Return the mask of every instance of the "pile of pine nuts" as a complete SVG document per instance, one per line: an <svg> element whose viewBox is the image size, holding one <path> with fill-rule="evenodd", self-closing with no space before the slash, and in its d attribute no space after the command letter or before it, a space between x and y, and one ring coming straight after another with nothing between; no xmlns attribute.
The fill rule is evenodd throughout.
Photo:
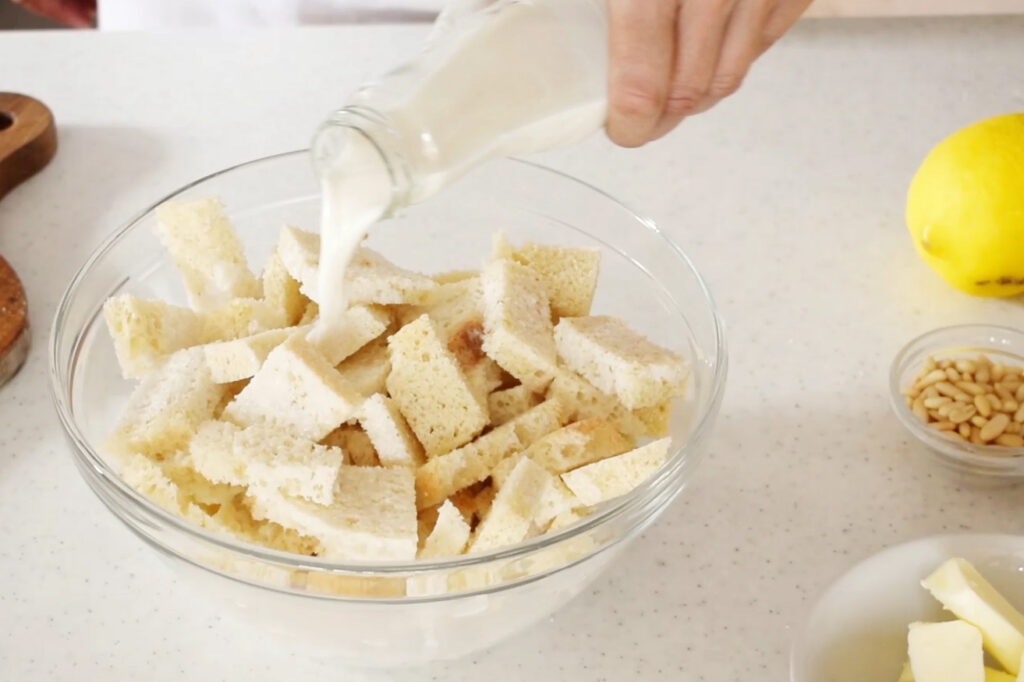
<svg viewBox="0 0 1024 682"><path fill-rule="evenodd" d="M919 375L903 392L908 406L919 419L930 427L949 435L975 444L1010 447L1024 447L1024 368L997 363L982 354L973 359L945 359L927 358Z"/></svg>

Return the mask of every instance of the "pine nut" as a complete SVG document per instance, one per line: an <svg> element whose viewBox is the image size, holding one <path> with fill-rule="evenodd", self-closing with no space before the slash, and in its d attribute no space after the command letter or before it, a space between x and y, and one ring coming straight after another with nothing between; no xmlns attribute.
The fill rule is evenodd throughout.
<svg viewBox="0 0 1024 682"><path fill-rule="evenodd" d="M972 417L970 421L973 425L980 428L986 424L988 420L985 416L977 415Z"/></svg>
<svg viewBox="0 0 1024 682"><path fill-rule="evenodd" d="M1014 398L1020 403L1024 403L1024 384L1023 384L1016 390Z"/></svg>
<svg viewBox="0 0 1024 682"><path fill-rule="evenodd" d="M1020 434L1024 433L1024 424L1016 422L1011 422L1007 427L1005 433L1016 434Z"/></svg>
<svg viewBox="0 0 1024 682"><path fill-rule="evenodd" d="M988 394L986 397L993 411L1001 411L1002 407L1002 402L996 395L992 394Z"/></svg>
<svg viewBox="0 0 1024 682"><path fill-rule="evenodd" d="M1013 416L1013 421L1017 423L1024 423L1024 405L1023 403Z"/></svg>
<svg viewBox="0 0 1024 682"><path fill-rule="evenodd" d="M984 442L989 442L995 439L1003 433L1010 422L1010 417L1004 413L1000 413L993 416L985 426L980 429L980 437Z"/></svg>
<svg viewBox="0 0 1024 682"><path fill-rule="evenodd" d="M935 409L944 405L952 403L952 398L941 396L934 398L927 398L923 399L923 403L926 408Z"/></svg>
<svg viewBox="0 0 1024 682"><path fill-rule="evenodd" d="M951 431L955 430L956 426L952 422L948 421L938 421L929 423L928 426L933 428L939 431Z"/></svg>
<svg viewBox="0 0 1024 682"><path fill-rule="evenodd" d="M922 422L927 423L930 417L929 414L922 401L919 398L912 406L912 411Z"/></svg>
<svg viewBox="0 0 1024 682"><path fill-rule="evenodd" d="M1013 399L1014 393L1010 390L1002 383L996 383L994 386L994 392L998 395L1000 399L1004 401Z"/></svg>
<svg viewBox="0 0 1024 682"><path fill-rule="evenodd" d="M946 375L949 380L954 383L962 380L960 373L954 368L951 367L945 370Z"/></svg>
<svg viewBox="0 0 1024 682"><path fill-rule="evenodd" d="M971 434L970 438L970 442L981 445L984 444L980 437L980 429L976 426L972 426Z"/></svg>
<svg viewBox="0 0 1024 682"><path fill-rule="evenodd" d="M957 370L962 373L973 373L977 371L977 365L970 360L964 359L956 361L954 365Z"/></svg>
<svg viewBox="0 0 1024 682"><path fill-rule="evenodd" d="M1010 414L1015 414L1020 406L1018 402L1015 399L1011 398L1003 401L1003 412Z"/></svg>
<svg viewBox="0 0 1024 682"><path fill-rule="evenodd" d="M938 367L943 370L951 367L953 365L953 361L949 359L944 359L938 362Z"/></svg>
<svg viewBox="0 0 1024 682"><path fill-rule="evenodd" d="M916 385L923 388L936 383L940 381L944 381L948 378L943 370L936 369L919 379L916 383Z"/></svg>
<svg viewBox="0 0 1024 682"><path fill-rule="evenodd" d="M927 398L932 397L937 397L940 395L933 385L926 387L922 392L921 390L921 395Z"/></svg>
<svg viewBox="0 0 1024 682"><path fill-rule="evenodd" d="M940 416L944 418L949 416L953 412L956 407L954 403L951 402L940 406L935 410Z"/></svg>
<svg viewBox="0 0 1024 682"><path fill-rule="evenodd" d="M955 424L961 424L967 421L976 414L976 408L972 405L968 406L957 406L949 412L948 419Z"/></svg>
<svg viewBox="0 0 1024 682"><path fill-rule="evenodd" d="M993 410L990 402L986 396L975 396L974 403L978 410L979 414L986 418L990 416Z"/></svg>
<svg viewBox="0 0 1024 682"><path fill-rule="evenodd" d="M979 368L975 375L975 382L981 384L988 384L991 380L991 372L987 365Z"/></svg>
<svg viewBox="0 0 1024 682"><path fill-rule="evenodd" d="M937 368L937 364L933 356L928 356L925 360L923 368L923 373L928 373Z"/></svg>
<svg viewBox="0 0 1024 682"><path fill-rule="evenodd" d="M957 430L960 436L965 439L969 438L971 431L971 425L965 422L959 424Z"/></svg>
<svg viewBox="0 0 1024 682"><path fill-rule="evenodd" d="M999 445L1007 447L1024 447L1024 437L1016 434L1006 434L1004 433L996 438L995 442Z"/></svg>
<svg viewBox="0 0 1024 682"><path fill-rule="evenodd" d="M998 382L1002 380L1006 373L1006 369L1004 365L996 363L992 366L991 373L993 381Z"/></svg>
<svg viewBox="0 0 1024 682"><path fill-rule="evenodd" d="M986 394L987 390L983 387L975 382L961 381L955 384L957 388L961 389L961 390L974 396Z"/></svg>

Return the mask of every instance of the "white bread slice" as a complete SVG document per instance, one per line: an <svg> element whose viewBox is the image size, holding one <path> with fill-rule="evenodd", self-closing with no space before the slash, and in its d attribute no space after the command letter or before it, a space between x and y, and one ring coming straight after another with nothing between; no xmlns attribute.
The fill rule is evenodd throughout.
<svg viewBox="0 0 1024 682"><path fill-rule="evenodd" d="M217 309L203 313L202 317L204 338L208 342L231 340L253 335L260 332L280 327L281 315L267 300L255 298L236 298Z"/></svg>
<svg viewBox="0 0 1024 682"><path fill-rule="evenodd" d="M548 293L553 318L585 316L589 314L598 279L600 258L600 250L591 248L573 248L531 243L527 243L517 248L507 243L500 233L495 237L494 257L508 258L533 270Z"/></svg>
<svg viewBox="0 0 1024 682"><path fill-rule="evenodd" d="M542 397L530 390L527 386L521 384L510 388L492 392L488 397L488 405L491 424L495 426L500 426L538 404L542 401Z"/></svg>
<svg viewBox="0 0 1024 682"><path fill-rule="evenodd" d="M286 269L280 255L279 250L275 249L269 258L261 277L263 293L263 298L271 308L277 312L279 318L277 326L286 327L297 325L310 300L300 292L300 284Z"/></svg>
<svg viewBox="0 0 1024 682"><path fill-rule="evenodd" d="M234 456L245 463L244 472L246 484L250 487L277 489L290 496L304 498L317 504L328 505L333 502L336 479L346 457L340 448L321 445L310 440L295 436L271 423L261 422L250 426L237 433L234 438Z"/></svg>
<svg viewBox="0 0 1024 682"><path fill-rule="evenodd" d="M522 383L539 392L544 390L556 372L556 350L552 330L550 310L546 293L543 286L531 270L509 260L502 259L489 263L482 272L485 335L483 342L483 351Z"/></svg>
<svg viewBox="0 0 1024 682"><path fill-rule="evenodd" d="M210 420L200 425L188 445L189 460L196 472L214 483L243 487L248 485L246 474L246 460L241 456L241 452L235 449L235 437L240 431L239 427L231 423L215 420Z"/></svg>
<svg viewBox="0 0 1024 682"><path fill-rule="evenodd" d="M468 552L473 553L485 552L519 543L537 531L536 514L552 475L530 459L525 457L520 459L507 478L503 487L498 490L490 509L475 531Z"/></svg>
<svg viewBox="0 0 1024 682"><path fill-rule="evenodd" d="M393 400L379 393L365 400L358 410L358 420L370 439L378 455L381 465L386 466L396 465L418 467L424 460L424 451Z"/></svg>
<svg viewBox="0 0 1024 682"><path fill-rule="evenodd" d="M363 247L358 249L347 269L345 277L346 295L350 304L366 303L389 304L407 304L420 305L429 303L439 284L430 277L400 268L373 250Z"/></svg>
<svg viewBox="0 0 1024 682"><path fill-rule="evenodd" d="M568 367L582 376L600 390L615 395L624 406L630 409L656 406L684 393L688 369L682 357L651 342L641 335L633 331L621 320L608 316L562 318L554 330L559 355Z"/></svg>
<svg viewBox="0 0 1024 682"><path fill-rule="evenodd" d="M291 226L284 226L281 231L277 247L277 253L286 271L300 285L300 294L314 301L318 300L317 284L318 268L320 253L320 236Z"/></svg>
<svg viewBox="0 0 1024 682"><path fill-rule="evenodd" d="M446 500L438 509L436 522L418 554L419 559L428 559L459 555L463 552L469 540L471 530L459 510L451 502Z"/></svg>
<svg viewBox="0 0 1024 682"><path fill-rule="evenodd" d="M108 299L103 306L104 315L109 332L113 340L115 352L124 378L139 379L152 370L172 352L202 343L204 339L202 321L199 315L190 309L171 305L162 302L144 300L128 294L119 294Z"/></svg>
<svg viewBox="0 0 1024 682"><path fill-rule="evenodd" d="M260 370L243 390L224 410L223 417L240 425L247 426L263 421L275 422L299 435L315 441L323 438L351 416L361 399L344 381L338 372L299 335L293 335L269 354Z"/></svg>
<svg viewBox="0 0 1024 682"><path fill-rule="evenodd" d="M524 455L531 458L546 469L554 473L561 473L600 460L623 453L634 447L635 443L624 436L608 421L598 418L573 423L541 438L524 451Z"/></svg>
<svg viewBox="0 0 1024 682"><path fill-rule="evenodd" d="M392 368L386 382L388 392L395 401L429 457L448 452L470 441L488 424L486 406L477 398L462 372L456 359L439 337L435 325L426 314L391 335L389 342L390 355Z"/></svg>
<svg viewBox="0 0 1024 682"><path fill-rule="evenodd" d="M323 556L348 560L399 560L415 558L417 547L417 521L412 471L404 467L365 467L343 466L339 471L332 505L325 506L283 494L273 489L250 487L253 517L267 519L299 533L319 540L323 549Z"/></svg>
<svg viewBox="0 0 1024 682"><path fill-rule="evenodd" d="M357 466L380 466L380 460L371 440L366 432L358 424L346 423L337 428L320 441L323 445L340 448L347 458L346 464L351 464Z"/></svg>
<svg viewBox="0 0 1024 682"><path fill-rule="evenodd" d="M307 335L307 339L331 365L337 365L371 341L381 336L391 323L391 315L383 307L358 305L348 309L337 323L327 326L320 324L314 325Z"/></svg>
<svg viewBox="0 0 1024 682"><path fill-rule="evenodd" d="M160 366L146 376L132 393L116 426L107 441L108 450L117 453L134 452L149 455L165 455L184 448L199 425L212 417L224 394L225 388L212 380L202 349L193 347L175 352Z"/></svg>
<svg viewBox="0 0 1024 682"><path fill-rule="evenodd" d="M220 200L211 198L181 202L170 202L159 206L156 210L158 236L169 253L182 276L191 306L197 310L206 311L223 307L231 298L259 296L259 283L248 268L241 242L227 218Z"/></svg>
<svg viewBox="0 0 1024 682"><path fill-rule="evenodd" d="M355 392L362 396L367 397L375 393L383 393L386 389L386 381L391 369L386 337L382 335L342 361L336 368L346 383L350 385Z"/></svg>
<svg viewBox="0 0 1024 682"><path fill-rule="evenodd" d="M593 506L630 492L648 478L664 461L671 442L671 438L664 438L622 454L591 463L562 474L561 479L574 494L582 505Z"/></svg>
<svg viewBox="0 0 1024 682"><path fill-rule="evenodd" d="M295 328L273 329L238 339L216 342L202 346L206 361L214 381L221 384L234 382L252 377L257 373L271 350L282 343L294 332Z"/></svg>
<svg viewBox="0 0 1024 682"><path fill-rule="evenodd" d="M502 459L526 448L536 440L557 429L564 423L564 409L557 401L549 400L485 434L474 441L456 450L430 459L416 471L417 505L421 508L432 506L465 487L486 479Z"/></svg>

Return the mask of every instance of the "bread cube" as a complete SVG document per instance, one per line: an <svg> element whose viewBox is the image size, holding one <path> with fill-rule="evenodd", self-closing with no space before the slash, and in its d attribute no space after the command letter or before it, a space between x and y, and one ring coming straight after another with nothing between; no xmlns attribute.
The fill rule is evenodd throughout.
<svg viewBox="0 0 1024 682"><path fill-rule="evenodd" d="M585 465L562 474L561 479L572 492L582 505L592 506L628 493L637 487L659 468L664 461L672 439L664 438L628 452L607 458Z"/></svg>
<svg viewBox="0 0 1024 682"><path fill-rule="evenodd" d="M496 260L487 265L482 272L485 335L483 342L484 352L524 385L537 392L542 392L550 382L556 371L556 352L547 295L543 286L531 270L509 260Z"/></svg>
<svg viewBox="0 0 1024 682"><path fill-rule="evenodd" d="M118 459L119 474L125 482L156 505L173 514L195 522L201 522L206 515L199 507L182 494L177 485L168 477L159 463L140 453L128 453Z"/></svg>
<svg viewBox="0 0 1024 682"><path fill-rule="evenodd" d="M158 236L182 275L191 306L196 310L207 311L223 307L231 298L259 296L259 283L248 268L242 245L226 215L219 199L208 198L181 202L172 202L161 205L156 210Z"/></svg>
<svg viewBox="0 0 1024 682"><path fill-rule="evenodd" d="M597 283L600 259L600 250L592 248L573 248L531 243L527 243L517 248L510 245L499 232L495 239L495 257L510 259L533 270L543 285L548 295L553 318L585 316L589 314Z"/></svg>
<svg viewBox="0 0 1024 682"><path fill-rule="evenodd" d="M276 251L284 268L293 280L298 281L301 294L311 300L318 301L317 282L320 253L320 239L319 235L301 230L292 226L284 226L280 234Z"/></svg>
<svg viewBox="0 0 1024 682"><path fill-rule="evenodd" d="M278 310L265 300L257 298L236 298L217 309L203 313L202 317L204 338L207 342L226 341L245 337L280 327L281 317Z"/></svg>
<svg viewBox="0 0 1024 682"><path fill-rule="evenodd" d="M332 504L324 506L268 488L250 487L254 518L269 520L320 541L324 557L346 560L405 560L415 558L417 550L417 522L412 471L404 467L366 467L344 466L339 470Z"/></svg>
<svg viewBox="0 0 1024 682"><path fill-rule="evenodd" d="M290 334L295 333L295 328L267 330L247 337L226 341L216 342L202 346L206 361L214 381L221 384L234 382L249 378L256 374L271 351L286 340Z"/></svg>
<svg viewBox="0 0 1024 682"><path fill-rule="evenodd" d="M235 435L234 442L235 457L245 463L245 480L249 487L276 489L290 496L303 498L320 505L330 505L333 501L338 473L345 461L345 456L341 448L325 446L304 438L295 436L269 422L260 422L242 430Z"/></svg>
<svg viewBox="0 0 1024 682"><path fill-rule="evenodd" d="M391 323L391 316L386 310L378 306L357 305L348 309L340 320L330 325L321 322L313 326L306 338L331 365L337 365L371 341L381 336Z"/></svg>
<svg viewBox="0 0 1024 682"><path fill-rule="evenodd" d="M621 434L608 421L597 418L573 423L547 435L531 445L524 453L546 469L554 473L560 473L609 457L620 454L634 447L634 442Z"/></svg>
<svg viewBox="0 0 1024 682"><path fill-rule="evenodd" d="M537 533L536 513L552 474L525 456L519 460L496 495L489 511L474 533L468 553L480 553L516 544Z"/></svg>
<svg viewBox="0 0 1024 682"><path fill-rule="evenodd" d="M123 376L130 379L140 379L152 370L172 352L202 343L204 339L202 319L192 310L156 301L149 301L127 294L120 294L109 298L105 303L103 309L106 322Z"/></svg>
<svg viewBox="0 0 1024 682"><path fill-rule="evenodd" d="M345 454L347 464L369 467L374 466L380 466L381 462L369 436L360 425L352 423L346 423L337 428L320 441L323 445L340 448Z"/></svg>
<svg viewBox="0 0 1024 682"><path fill-rule="evenodd" d="M143 379L130 396L121 417L107 441L107 447L114 453L139 453L152 456L171 453L185 447L198 426L212 417L222 398L225 388L214 381L206 364L203 350L194 347L175 352L161 365Z"/></svg>
<svg viewBox="0 0 1024 682"><path fill-rule="evenodd" d="M197 473L215 483L241 487L247 486L246 467L247 463L240 450L235 450L235 438L241 429L234 424L216 420L211 420L199 425L188 445L188 453L191 464Z"/></svg>
<svg viewBox="0 0 1024 682"><path fill-rule="evenodd" d="M386 336L382 335L342 361L336 368L346 383L357 393L362 396L367 397L375 393L383 393L386 389L386 381L391 369Z"/></svg>
<svg viewBox="0 0 1024 682"><path fill-rule="evenodd" d="M282 327L290 327L298 324L310 300L300 292L300 284L287 270L280 255L279 249L275 249L268 260L261 277L264 301L276 312L279 318L277 326Z"/></svg>
<svg viewBox="0 0 1024 682"><path fill-rule="evenodd" d="M555 337L559 354L566 366L579 374L600 390L616 396L625 407L632 409L656 406L684 393L688 369L682 357L651 342L628 327L619 319L607 316L562 318L555 329Z"/></svg>
<svg viewBox="0 0 1024 682"><path fill-rule="evenodd" d="M424 460L424 454L422 446L418 441L393 400L379 393L373 395L362 403L358 412L358 420L370 439L378 455L381 465L386 466L398 465L413 467L419 466Z"/></svg>
<svg viewBox="0 0 1024 682"><path fill-rule="evenodd" d="M351 416L361 399L344 381L338 372L300 336L293 336L270 352L260 370L243 390L224 410L223 417L242 426L250 426L261 421L271 421L289 429L295 434L316 441L323 438Z"/></svg>
<svg viewBox="0 0 1024 682"><path fill-rule="evenodd" d="M429 302L439 285L430 277L400 268L370 249L363 247L356 252L345 273L345 293L350 304L366 303L387 304L406 304L421 305Z"/></svg>
<svg viewBox="0 0 1024 682"><path fill-rule="evenodd" d="M492 392L488 398L488 408L492 426L498 426L503 424L538 404L542 401L542 396L535 393L523 384L511 388Z"/></svg>
<svg viewBox="0 0 1024 682"><path fill-rule="evenodd" d="M439 338L436 327L427 315L423 315L390 337L389 345L392 368L386 382L388 393L396 403L430 458L448 452L468 442L478 434L488 423L486 408L474 393L456 359Z"/></svg>
<svg viewBox="0 0 1024 682"><path fill-rule="evenodd" d="M457 555L463 552L469 540L471 530L460 512L451 502L446 500L438 509L436 522L418 554L419 559L430 559Z"/></svg>

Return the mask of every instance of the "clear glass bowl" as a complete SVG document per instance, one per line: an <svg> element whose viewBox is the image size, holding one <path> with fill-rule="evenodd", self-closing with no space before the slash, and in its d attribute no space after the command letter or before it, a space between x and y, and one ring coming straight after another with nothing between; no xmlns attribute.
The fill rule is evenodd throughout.
<svg viewBox="0 0 1024 682"><path fill-rule="evenodd" d="M957 439L927 426L917 418L906 404L902 392L920 373L926 358L932 356L943 358L972 358L983 352L996 362L1024 366L1024 332L1014 328L991 325L960 325L936 329L912 340L895 356L890 373L890 395L893 409L901 422L914 436L928 447L928 451L941 465L970 480L981 482L1010 484L1024 481L1024 448L1015 448L979 445Z"/></svg>
<svg viewBox="0 0 1024 682"><path fill-rule="evenodd" d="M557 172L521 161L498 161L481 168L432 201L411 208L373 229L369 244L405 267L431 272L478 266L489 251L492 232L502 228L510 239L599 247L603 269L593 310L622 317L648 336L683 353L693 366L688 395L677 403L671 425L674 447L662 468L633 493L608 503L574 526L495 552L436 561L380 564L344 563L278 552L207 532L159 508L121 481L99 448L133 386L121 378L100 309L106 297L120 292L184 303L180 279L155 237L153 207L147 209L100 246L74 278L59 305L51 336L51 385L56 408L81 474L106 507L218 605L290 638L297 649L366 668L408 665L459 657L496 643L552 613L582 591L683 490L702 454L721 402L726 374L726 354L722 327L705 284L681 250L654 225L600 191ZM219 195L239 231L254 269L264 264L284 223L317 230L320 194L306 152L292 152L243 164L199 180L164 199Z"/></svg>

